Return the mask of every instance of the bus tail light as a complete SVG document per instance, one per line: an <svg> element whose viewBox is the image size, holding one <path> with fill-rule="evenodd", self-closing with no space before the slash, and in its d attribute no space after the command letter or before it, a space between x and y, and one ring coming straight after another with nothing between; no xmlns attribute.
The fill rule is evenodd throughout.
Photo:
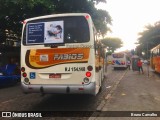
<svg viewBox="0 0 160 120"><path fill-rule="evenodd" d="M25 68L23 66L21 69L21 72L25 72Z"/></svg>
<svg viewBox="0 0 160 120"><path fill-rule="evenodd" d="M91 72L87 71L89 72L86 72L86 77L90 77L91 76Z"/></svg>
<svg viewBox="0 0 160 120"><path fill-rule="evenodd" d="M24 72L22 75L23 77L27 77L27 73Z"/></svg>
<svg viewBox="0 0 160 120"><path fill-rule="evenodd" d="M79 88L79 90L84 90L84 88Z"/></svg>
<svg viewBox="0 0 160 120"><path fill-rule="evenodd" d="M88 72L89 71L92 71L93 69L93 67L91 65L87 67Z"/></svg>

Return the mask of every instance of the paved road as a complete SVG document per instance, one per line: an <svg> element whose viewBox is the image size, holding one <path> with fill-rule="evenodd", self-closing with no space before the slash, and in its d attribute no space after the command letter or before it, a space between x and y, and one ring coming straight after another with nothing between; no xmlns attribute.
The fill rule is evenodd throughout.
<svg viewBox="0 0 160 120"><path fill-rule="evenodd" d="M120 70L114 71L109 65L108 69L107 74L106 72L107 78L103 81L103 85L102 92L97 95L98 96L79 95L51 95L49 94L42 97L40 94L23 94L20 87L20 84L14 85L16 86L1 88L0 91L0 111L96 111L98 107L102 104L102 102L107 95L110 91L112 87L116 82L123 74L126 70ZM82 118L82 117L81 113L78 118L77 116L76 119L87 119L89 118L87 117ZM63 119L61 118L56 118L56 120L59 119Z"/></svg>
<svg viewBox="0 0 160 120"><path fill-rule="evenodd" d="M160 110L160 100L159 95L160 87L160 81L158 76L150 73L149 78L147 75L147 69L145 68L145 75L140 75L136 72L121 69L117 70L113 70L109 65L107 73L107 78L103 82L103 87L102 92L97 95L98 96L78 95L46 95L42 97L40 94L23 94L20 87L20 84L11 87L1 88L0 91L0 111L98 111L125 111L132 110L130 111L153 110ZM54 119L55 120L59 120L64 119L73 120L77 119L78 120L84 120L91 119L91 117L81 117L84 116L80 113L75 117L65 118L67 117L46 118L44 119L50 120ZM103 117L98 117L97 119L103 120ZM103 116L103 114L99 115Z"/></svg>
<svg viewBox="0 0 160 120"><path fill-rule="evenodd" d="M101 110L100 114L96 115L99 117L96 117L92 115L89 120L106 120L104 119L111 120L156 120L160 120L160 92L159 94L160 88L160 77L152 72L151 71L148 78L147 70L146 66L144 66L145 72L145 74L140 74L137 72L130 71L126 71L126 73L120 80L119 78L119 82L116 86L116 88L106 101ZM102 111L112 111L110 114L111 117L107 117L108 113ZM143 115L154 115L151 117L145 116ZM151 111L146 114L145 111ZM157 115L159 115L159 117L153 117ZM137 117L137 115L139 115L142 117ZM119 116L117 117L112 117L114 116ZM123 111L127 111L129 112L124 112ZM118 112L116 112L114 111L118 111ZM122 111L122 112L119 112L120 111Z"/></svg>

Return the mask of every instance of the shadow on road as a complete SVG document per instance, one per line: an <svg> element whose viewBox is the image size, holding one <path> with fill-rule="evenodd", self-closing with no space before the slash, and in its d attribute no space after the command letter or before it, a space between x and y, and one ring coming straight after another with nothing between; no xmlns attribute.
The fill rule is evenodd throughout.
<svg viewBox="0 0 160 120"><path fill-rule="evenodd" d="M93 102L94 98L96 101L95 97L97 96L85 95L49 95L43 99L39 104L33 105L33 106L32 110L36 110L51 111L84 111L82 110L87 111L87 109L85 108L91 108L91 106L89 106L91 101ZM89 112L90 109L88 109Z"/></svg>
<svg viewBox="0 0 160 120"><path fill-rule="evenodd" d="M116 71L121 70L127 70L127 68L120 67L116 67L112 70L118 70Z"/></svg>

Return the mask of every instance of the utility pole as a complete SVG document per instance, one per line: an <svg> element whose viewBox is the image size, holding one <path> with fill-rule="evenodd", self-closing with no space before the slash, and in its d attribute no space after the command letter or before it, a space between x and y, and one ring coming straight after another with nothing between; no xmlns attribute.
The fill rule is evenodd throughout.
<svg viewBox="0 0 160 120"><path fill-rule="evenodd" d="M148 59L149 56L148 53L149 49L148 46L149 42L147 42L147 75L149 78L149 65L148 61L149 57Z"/></svg>

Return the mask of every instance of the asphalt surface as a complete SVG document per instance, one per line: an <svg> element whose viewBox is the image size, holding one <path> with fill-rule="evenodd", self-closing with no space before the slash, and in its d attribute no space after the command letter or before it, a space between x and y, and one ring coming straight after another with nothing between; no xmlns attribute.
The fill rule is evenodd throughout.
<svg viewBox="0 0 160 120"><path fill-rule="evenodd" d="M89 118L89 120L138 120L160 120L160 77L159 75L154 73L149 70L149 74L148 75L148 70L146 66L144 64L144 69L145 73L144 74L140 74L136 71L128 70L125 75L121 78L110 96L105 100L105 104L102 108L100 113L96 115Z"/></svg>
<svg viewBox="0 0 160 120"><path fill-rule="evenodd" d="M37 118L37 119L50 120L105 120L142 120L140 119L147 120L160 120L158 117L145 117L145 119L141 117L121 117L120 111L160 111L160 93L159 95L160 87L160 76L150 71L148 76L147 68L144 65L145 74L141 74L139 75L137 71L127 70L122 69L114 70L109 65L108 67L106 75L107 76L103 82L102 91L97 96L79 95L53 95L49 94L42 97L40 94L23 94L21 89L20 84L8 87L0 88L0 111L10 111L15 112L13 111L19 112L24 111L22 112L29 111L31 112L36 111L41 111L41 112L45 111L49 112L60 111L70 111L69 115L72 116L67 117L62 114L62 116L54 117L55 116L49 117ZM7 119L14 119L19 120L24 119L28 120L29 119L35 120L36 118L5 118ZM111 117L105 117L108 113L105 111L113 111L110 116ZM114 111L118 111L119 117L112 117L116 114ZM85 111L87 114L87 111L91 111L88 116L84 115ZM83 111L77 114L73 112L76 111ZM122 116L126 116L122 112ZM4 119L4 118L0 118L0 119Z"/></svg>
<svg viewBox="0 0 160 120"><path fill-rule="evenodd" d="M0 89L0 111L4 111L19 112L24 111L22 112L28 111L32 111L30 112L37 111L41 111L41 112L45 111L49 112L60 111L72 111L68 114L71 115L69 118L64 116L64 114L61 115L57 117L56 118L52 116L53 117L38 118L41 119L45 119L50 120L54 119L58 120L65 119L71 119L76 120L74 119L83 120L87 120L92 114L92 112L97 111L97 108L102 105L103 101L107 95L109 93L116 82L122 75L127 70L118 70L114 71L111 67L112 66L108 66L106 77L103 82L102 91L95 96L83 95L56 95L48 94L42 97L40 94L23 94L19 83L17 85L1 88ZM90 112L86 113L90 115L87 116L83 114L86 112L91 110L91 114ZM83 111L79 113L73 113L76 111ZM23 119L21 118L9 118L12 119ZM22 118L25 119L29 119L27 118ZM36 118L31 118L34 119Z"/></svg>

